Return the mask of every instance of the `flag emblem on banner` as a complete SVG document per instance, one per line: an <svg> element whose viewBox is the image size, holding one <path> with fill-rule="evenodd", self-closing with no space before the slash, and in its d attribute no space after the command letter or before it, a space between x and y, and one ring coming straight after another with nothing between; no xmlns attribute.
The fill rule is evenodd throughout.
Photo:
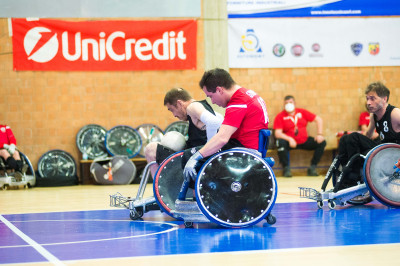
<svg viewBox="0 0 400 266"><path fill-rule="evenodd" d="M380 49L379 43L369 43L369 45L368 49L370 54L373 55L377 55L379 53Z"/></svg>
<svg viewBox="0 0 400 266"><path fill-rule="evenodd" d="M286 49L285 48L282 44L276 44L275 46L274 44L273 50L273 54L278 57L282 57L285 53Z"/></svg>
<svg viewBox="0 0 400 266"><path fill-rule="evenodd" d="M351 45L351 49L353 53L357 56L361 53L363 46L361 43L354 43Z"/></svg>
<svg viewBox="0 0 400 266"><path fill-rule="evenodd" d="M259 39L256 35L253 29L248 29L246 32L246 34L242 36L240 51L241 53L248 52L253 52L262 53L262 48L261 50Z"/></svg>
<svg viewBox="0 0 400 266"><path fill-rule="evenodd" d="M302 55L304 51L304 49L302 45L300 44L295 44L291 47L291 51L294 56L298 57Z"/></svg>

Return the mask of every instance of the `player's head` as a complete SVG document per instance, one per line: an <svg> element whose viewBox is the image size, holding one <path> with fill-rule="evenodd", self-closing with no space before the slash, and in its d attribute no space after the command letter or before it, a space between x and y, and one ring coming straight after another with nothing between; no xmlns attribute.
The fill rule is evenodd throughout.
<svg viewBox="0 0 400 266"><path fill-rule="evenodd" d="M187 113L186 109L189 102L193 99L189 93L189 92L185 90L182 88L173 88L167 92L164 98L164 104L167 108L174 116L183 121L187 121Z"/></svg>
<svg viewBox="0 0 400 266"><path fill-rule="evenodd" d="M202 89L206 88L207 91L214 93L216 92L217 87L222 87L228 90L232 88L236 83L235 82L231 76L226 70L218 68L216 68L205 72L204 73L199 83L200 88Z"/></svg>
<svg viewBox="0 0 400 266"><path fill-rule="evenodd" d="M390 91L383 83L379 82L375 82L368 85L365 91L366 96L367 95L371 92L375 92L380 98L384 98L387 97L386 100L387 103L389 101Z"/></svg>
<svg viewBox="0 0 400 266"><path fill-rule="evenodd" d="M375 82L368 85L365 91L366 97L366 104L369 112L372 113L376 114L382 110L385 110L387 103L389 99L390 93L389 89L384 86L381 82Z"/></svg>

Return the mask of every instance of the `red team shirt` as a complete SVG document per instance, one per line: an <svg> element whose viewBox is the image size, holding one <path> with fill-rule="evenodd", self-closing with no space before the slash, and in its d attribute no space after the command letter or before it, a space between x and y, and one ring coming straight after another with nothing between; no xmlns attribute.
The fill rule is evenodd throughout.
<svg viewBox="0 0 400 266"><path fill-rule="evenodd" d="M16 146L16 139L12 131L9 126L5 125L0 125L0 148L4 148L4 144L15 144Z"/></svg>
<svg viewBox="0 0 400 266"><path fill-rule="evenodd" d="M222 124L232 126L238 128L231 137L238 140L245 148L258 149L259 131L268 128L268 116L265 101L253 91L241 88L235 92L227 105L224 120Z"/></svg>
<svg viewBox="0 0 400 266"><path fill-rule="evenodd" d="M283 133L295 139L296 143L299 144L305 143L308 137L307 128L307 123L315 120L316 115L304 109L296 108L293 116L288 114L285 110L279 113L276 117L274 121L273 129L282 129ZM295 132L296 126L297 125L298 132L296 136Z"/></svg>
<svg viewBox="0 0 400 266"><path fill-rule="evenodd" d="M363 112L360 114L359 121L359 126L362 127L360 126L364 125L368 126L370 122L370 114L367 112Z"/></svg>

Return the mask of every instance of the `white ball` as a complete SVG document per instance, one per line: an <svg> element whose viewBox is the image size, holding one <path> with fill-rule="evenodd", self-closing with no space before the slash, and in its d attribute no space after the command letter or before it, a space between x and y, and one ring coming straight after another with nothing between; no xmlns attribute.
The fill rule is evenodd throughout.
<svg viewBox="0 0 400 266"><path fill-rule="evenodd" d="M186 142L186 140L184 136L180 132L174 131L169 131L171 132L167 132L162 138L161 141L161 145L175 151L180 151L184 149Z"/></svg>

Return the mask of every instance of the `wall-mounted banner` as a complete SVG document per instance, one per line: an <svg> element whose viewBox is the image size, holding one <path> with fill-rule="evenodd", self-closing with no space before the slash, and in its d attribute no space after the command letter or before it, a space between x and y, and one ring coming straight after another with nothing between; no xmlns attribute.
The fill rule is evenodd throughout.
<svg viewBox="0 0 400 266"><path fill-rule="evenodd" d="M193 20L133 21L87 21L77 22L43 19L32 21L24 19L12 19L13 37L13 50L14 70L55 70L78 71L97 71L162 70L196 69L196 50L197 22Z"/></svg>
<svg viewBox="0 0 400 266"><path fill-rule="evenodd" d="M227 0L228 17L231 18L282 17L316 17L339 16L383 16L400 15L400 0L313 0L231 0Z"/></svg>
<svg viewBox="0 0 400 266"><path fill-rule="evenodd" d="M295 18L289 19L266 18L262 19L228 19L229 68L281 68L304 67L339 67L362 66L400 66L399 36L400 18L319 18L309 19Z"/></svg>

